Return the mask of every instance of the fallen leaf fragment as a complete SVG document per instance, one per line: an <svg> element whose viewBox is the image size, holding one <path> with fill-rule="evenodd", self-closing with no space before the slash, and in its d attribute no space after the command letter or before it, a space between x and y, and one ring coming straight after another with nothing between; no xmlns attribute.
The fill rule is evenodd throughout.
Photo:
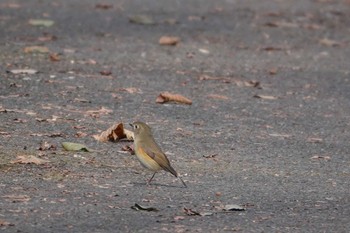
<svg viewBox="0 0 350 233"><path fill-rule="evenodd" d="M262 49L260 50L271 51L280 51L284 49L280 47L263 47L259 49Z"/></svg>
<svg viewBox="0 0 350 233"><path fill-rule="evenodd" d="M25 53L48 53L50 52L48 48L44 46L28 46L30 47L25 47L24 50Z"/></svg>
<svg viewBox="0 0 350 233"><path fill-rule="evenodd" d="M197 50L203 54L210 54L210 51L206 49L201 48Z"/></svg>
<svg viewBox="0 0 350 233"><path fill-rule="evenodd" d="M118 90L123 91L125 91L131 94L136 93L142 93L141 89L133 87L128 87L130 88L122 88Z"/></svg>
<svg viewBox="0 0 350 233"><path fill-rule="evenodd" d="M129 16L129 22L131 23L145 25L154 25L155 23L155 22L152 17L145 15L136 15L132 16Z"/></svg>
<svg viewBox="0 0 350 233"><path fill-rule="evenodd" d="M11 161L12 164L17 164L15 163L24 164L34 164L39 165L44 164L50 162L50 161L38 158L36 156L30 155L18 155L15 160Z"/></svg>
<svg viewBox="0 0 350 233"><path fill-rule="evenodd" d="M112 74L113 73L109 70L104 70L100 71L100 74L106 76L108 76Z"/></svg>
<svg viewBox="0 0 350 233"><path fill-rule="evenodd" d="M51 144L47 143L49 142L43 141L42 142L39 148L38 149L42 151L51 150L56 150L57 148L55 145Z"/></svg>
<svg viewBox="0 0 350 233"><path fill-rule="evenodd" d="M323 45L331 47L341 46L343 44L337 41L326 38L323 39L319 40L319 42L322 46Z"/></svg>
<svg viewBox="0 0 350 233"><path fill-rule="evenodd" d="M172 102L176 102L178 103L191 105L192 103L193 102L189 99L179 94L174 94L167 92L164 92L160 93L156 100L156 103L164 103L172 101Z"/></svg>
<svg viewBox="0 0 350 233"><path fill-rule="evenodd" d="M133 132L124 128L123 123L117 123L115 124L106 130L104 131L99 135L94 135L93 137L97 140L101 142L114 141L112 142L118 141L121 139L126 138L129 140L133 140L134 136Z"/></svg>
<svg viewBox="0 0 350 233"><path fill-rule="evenodd" d="M323 142L323 139L321 138L309 137L308 139L307 137L307 142L312 143L319 143Z"/></svg>
<svg viewBox="0 0 350 233"><path fill-rule="evenodd" d="M196 216L196 215L200 216L200 213L191 209L185 208L184 207L184 211L186 215L191 216Z"/></svg>
<svg viewBox="0 0 350 233"><path fill-rule="evenodd" d="M234 204L227 204L229 205L225 205L223 209L223 210L228 211L245 211L246 209L242 206Z"/></svg>
<svg viewBox="0 0 350 233"><path fill-rule="evenodd" d="M253 80L245 81L238 80L234 80L234 82L237 86L242 87L251 87L261 89L260 82L258 81Z"/></svg>
<svg viewBox="0 0 350 233"><path fill-rule="evenodd" d="M0 219L0 226L9 226L14 224L10 224L12 223L6 221L2 219Z"/></svg>
<svg viewBox="0 0 350 233"><path fill-rule="evenodd" d="M30 19L29 22L30 25L36 26L40 26L51 27L54 23L54 21L53 20L41 19Z"/></svg>
<svg viewBox="0 0 350 233"><path fill-rule="evenodd" d="M329 160L332 158L329 156L324 156L317 155L313 156L309 159L320 159Z"/></svg>
<svg viewBox="0 0 350 233"><path fill-rule="evenodd" d="M157 208L151 207L142 206L136 203L135 202L134 206L131 206L131 210L132 209L139 211L139 210L148 211L158 212L159 210Z"/></svg>
<svg viewBox="0 0 350 233"><path fill-rule="evenodd" d="M38 71L33 69L13 69L15 70L10 70L7 72L14 74L34 74L38 73Z"/></svg>
<svg viewBox="0 0 350 233"><path fill-rule="evenodd" d="M180 39L179 37L167 36L162 36L159 40L159 44L162 45L171 45L173 46L179 43Z"/></svg>
<svg viewBox="0 0 350 233"><path fill-rule="evenodd" d="M273 100L278 99L278 97L266 95L255 95L252 97L256 98L269 100Z"/></svg>
<svg viewBox="0 0 350 233"><path fill-rule="evenodd" d="M106 10L114 7L112 6L114 5L107 4L99 3L95 5L96 10L97 9L101 9Z"/></svg>
<svg viewBox="0 0 350 233"><path fill-rule="evenodd" d="M227 96L214 94L211 94L207 96L210 98L217 99L225 100L228 100L229 98Z"/></svg>
<svg viewBox="0 0 350 233"><path fill-rule="evenodd" d="M85 145L77 143L66 142L62 142L62 145L65 150L70 151L81 151L88 152L90 151Z"/></svg>
<svg viewBox="0 0 350 233"><path fill-rule="evenodd" d="M56 62L61 60L60 55L57 53L51 53L49 56L50 60L54 62Z"/></svg>
<svg viewBox="0 0 350 233"><path fill-rule="evenodd" d="M277 68L272 68L268 71L270 75L274 75L277 74L277 70L278 72Z"/></svg>
<svg viewBox="0 0 350 233"><path fill-rule="evenodd" d="M290 28L294 28L299 27L298 24L282 21L276 21L274 22L269 22L265 24L265 26L274 27L279 27Z"/></svg>

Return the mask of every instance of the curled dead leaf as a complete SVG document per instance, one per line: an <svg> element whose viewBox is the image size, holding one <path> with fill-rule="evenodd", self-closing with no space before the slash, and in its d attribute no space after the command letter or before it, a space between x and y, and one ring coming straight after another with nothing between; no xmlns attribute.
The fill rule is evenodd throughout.
<svg viewBox="0 0 350 233"><path fill-rule="evenodd" d="M131 206L131 210L132 209L139 211L139 210L148 211L158 212L159 210L157 208L153 207L148 207L140 205L136 203L135 202L134 206Z"/></svg>
<svg viewBox="0 0 350 233"><path fill-rule="evenodd" d="M180 39L179 37L167 36L162 36L159 40L159 44L162 45L171 45L173 46L179 43Z"/></svg>
<svg viewBox="0 0 350 233"><path fill-rule="evenodd" d="M179 103L184 104L192 105L192 101L189 99L179 94L174 94L167 92L163 92L161 93L160 93L156 100L156 103L165 103L170 101Z"/></svg>
<svg viewBox="0 0 350 233"><path fill-rule="evenodd" d="M97 140L101 142L114 141L118 141L121 139L126 138L129 140L133 140L134 136L133 132L124 128L123 123L117 123L115 124L106 130L101 133L100 135L94 135L93 137Z"/></svg>

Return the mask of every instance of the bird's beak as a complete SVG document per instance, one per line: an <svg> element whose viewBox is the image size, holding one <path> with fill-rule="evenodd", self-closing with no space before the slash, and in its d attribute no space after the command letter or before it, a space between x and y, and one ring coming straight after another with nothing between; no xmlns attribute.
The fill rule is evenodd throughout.
<svg viewBox="0 0 350 233"><path fill-rule="evenodd" d="M128 124L132 127L133 127L133 124L131 123Z"/></svg>

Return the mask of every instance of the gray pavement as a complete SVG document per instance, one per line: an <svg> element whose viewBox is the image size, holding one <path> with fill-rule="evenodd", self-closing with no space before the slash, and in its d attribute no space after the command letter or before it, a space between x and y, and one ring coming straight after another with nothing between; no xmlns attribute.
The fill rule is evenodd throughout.
<svg viewBox="0 0 350 233"><path fill-rule="evenodd" d="M350 198L349 120L350 112L350 98L349 1L289 1L285 0L273 1L201 1L197 0L181 1L99 1L85 0L41 1L37 0L17 1L3 0L0 4L0 158L0 232L274 232L350 232ZM185 189L178 180L165 172L156 175L153 185L148 186L144 183L152 174L141 167L135 157L121 149L133 142L99 143L92 137L117 122L129 123L136 120L146 121L153 129L155 137L189 187ZM165 90L185 96L193 101L192 105L170 104L156 104L156 97ZM66 152L60 144L65 141L83 143L94 151L88 152ZM31 155L51 162L37 165L13 163L20 156L27 157ZM129 16L144 15L154 18L155 25L136 24L129 22ZM180 37L180 43L175 46L160 46L158 40L163 35ZM50 27L30 25L30 19L51 20L55 23ZM227 204L235 204L244 207L246 211L224 211ZM135 203L159 210L150 212L131 208ZM19 69L36 69L37 74L12 74ZM50 51L30 52L31 46L42 46ZM46 142L51 148L42 146Z"/></svg>

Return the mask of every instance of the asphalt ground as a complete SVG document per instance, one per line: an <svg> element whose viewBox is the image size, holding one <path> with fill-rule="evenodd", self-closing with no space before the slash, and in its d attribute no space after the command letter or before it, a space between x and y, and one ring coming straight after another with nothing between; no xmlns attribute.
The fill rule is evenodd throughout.
<svg viewBox="0 0 350 233"><path fill-rule="evenodd" d="M75 0L45 1L34 0L20 1L3 0L0 4L0 65L0 228L1 232L259 232L350 232L350 198L349 119L350 113L349 46L350 2L326 0L304 1L273 0L265 1L152 1L79 1ZM152 185L146 185L146 180L153 174L142 168L135 156L121 149L133 143L129 141L100 143L92 137L118 122L129 123L137 120L147 122L152 128L157 141L189 187L183 188L180 181L164 171L156 175ZM180 94L192 100L192 105L169 103L162 104L156 103L157 96L164 91ZM81 143L90 148L90 152L64 151L61 142ZM160 36L177 36L180 40L176 46L159 45ZM144 19L135 24L129 20L144 15L154 20L150 26ZM48 162L28 163L29 155ZM17 73L19 69L35 69L37 73ZM245 210L226 210L228 205L237 205ZM132 208L137 204L151 211ZM39 19L39 26L35 26L35 19ZM45 25L49 19L53 25Z"/></svg>

